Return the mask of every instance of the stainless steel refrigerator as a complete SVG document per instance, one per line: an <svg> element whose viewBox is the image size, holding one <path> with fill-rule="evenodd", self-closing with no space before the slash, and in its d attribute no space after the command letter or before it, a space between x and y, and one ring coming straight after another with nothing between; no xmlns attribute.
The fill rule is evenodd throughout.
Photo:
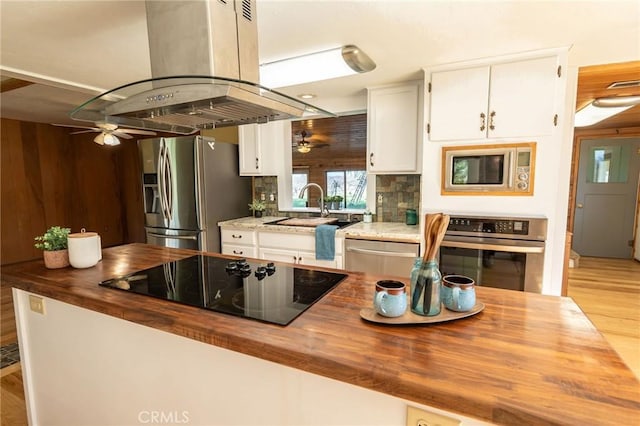
<svg viewBox="0 0 640 426"><path fill-rule="evenodd" d="M195 249L212 252L220 252L220 233L217 222L247 215L252 193L251 178L239 176L238 146L234 144L217 142L213 139L200 136L184 136L186 137L159 138L139 140L138 147L142 164L142 179L144 199L146 243L170 247Z"/></svg>

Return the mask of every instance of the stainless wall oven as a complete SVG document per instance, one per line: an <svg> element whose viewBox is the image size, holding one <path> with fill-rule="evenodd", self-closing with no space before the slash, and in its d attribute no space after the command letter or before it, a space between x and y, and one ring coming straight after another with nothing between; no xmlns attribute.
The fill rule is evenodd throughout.
<svg viewBox="0 0 640 426"><path fill-rule="evenodd" d="M547 230L547 218L525 218L458 216L451 215L450 223L440 248L440 269L442 274L459 274L472 277L478 285L482 286L541 293L544 264L544 253Z"/></svg>

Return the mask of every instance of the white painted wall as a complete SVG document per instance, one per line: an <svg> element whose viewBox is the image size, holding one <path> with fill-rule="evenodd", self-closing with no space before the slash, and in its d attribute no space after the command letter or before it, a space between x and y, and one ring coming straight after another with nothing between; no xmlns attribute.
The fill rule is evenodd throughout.
<svg viewBox="0 0 640 426"><path fill-rule="evenodd" d="M440 194L441 186L441 149L443 145L453 145L453 143L430 142L426 137L423 148L423 169L421 191L421 215L431 212L444 212L450 214L469 214L515 216L544 217L548 219L548 230L544 265L543 294L560 295L561 289L569 191L571 157L573 138L573 125L575 98L577 82L577 67L569 68L567 55L563 53L561 63L566 71L557 87L556 96L557 109L559 113L559 122L552 135L547 137L507 139L492 139L467 141L455 143L461 145L504 142L537 142L535 187L533 196L444 196ZM428 118L429 107L429 96L425 96L425 113ZM522 99L523 113L526 113L526 99ZM425 70L425 77L428 83L430 70Z"/></svg>
<svg viewBox="0 0 640 426"><path fill-rule="evenodd" d="M45 315L33 312L29 308L29 293L14 288L13 292L29 421L31 425L93 425L181 424L190 425L289 425L293 426L368 425L404 426L407 404L461 420L466 425L483 425L487 423L406 401L401 399L178 336L50 299L44 297Z"/></svg>

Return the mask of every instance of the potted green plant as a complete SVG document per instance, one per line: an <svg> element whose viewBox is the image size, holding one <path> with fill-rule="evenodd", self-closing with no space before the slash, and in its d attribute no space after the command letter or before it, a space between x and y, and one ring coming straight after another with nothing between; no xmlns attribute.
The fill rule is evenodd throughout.
<svg viewBox="0 0 640 426"><path fill-rule="evenodd" d="M266 208L265 202L255 199L251 202L253 203L248 204L249 208L253 213L254 217L258 218L262 217L263 213L263 212Z"/></svg>
<svg viewBox="0 0 640 426"><path fill-rule="evenodd" d="M52 226L43 235L34 237L35 242L34 246L39 249L43 249L43 255L45 266L50 269L55 269L69 266L69 260L67 246L67 238L70 232L70 228L64 228L57 226Z"/></svg>
<svg viewBox="0 0 640 426"><path fill-rule="evenodd" d="M343 199L343 197L339 195L335 195L331 196L325 197L325 202L327 203L327 207L331 210L337 210L341 208L341 204Z"/></svg>
<svg viewBox="0 0 640 426"><path fill-rule="evenodd" d="M334 210L338 210L341 209L342 205L343 197L339 195L334 195L332 198L333 208Z"/></svg>

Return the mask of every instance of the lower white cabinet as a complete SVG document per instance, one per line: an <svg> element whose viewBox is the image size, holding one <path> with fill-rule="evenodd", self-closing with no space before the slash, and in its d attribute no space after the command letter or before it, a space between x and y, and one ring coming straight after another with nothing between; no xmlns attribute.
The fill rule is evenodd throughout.
<svg viewBox="0 0 640 426"><path fill-rule="evenodd" d="M257 240L255 231L251 230L221 229L222 254L240 256L252 258L257 258L258 256L256 244Z"/></svg>
<svg viewBox="0 0 640 426"><path fill-rule="evenodd" d="M222 254L304 265L343 269L344 238L337 237L335 243L335 255L334 260L317 260L315 254L315 233L298 233L229 229L221 229Z"/></svg>
<svg viewBox="0 0 640 426"><path fill-rule="evenodd" d="M342 247L342 240L336 237L336 251L334 260L317 260L315 254L315 234L302 234L274 232L265 232L258 232L258 256L260 259L292 263L304 265L328 267L333 268L343 268Z"/></svg>

